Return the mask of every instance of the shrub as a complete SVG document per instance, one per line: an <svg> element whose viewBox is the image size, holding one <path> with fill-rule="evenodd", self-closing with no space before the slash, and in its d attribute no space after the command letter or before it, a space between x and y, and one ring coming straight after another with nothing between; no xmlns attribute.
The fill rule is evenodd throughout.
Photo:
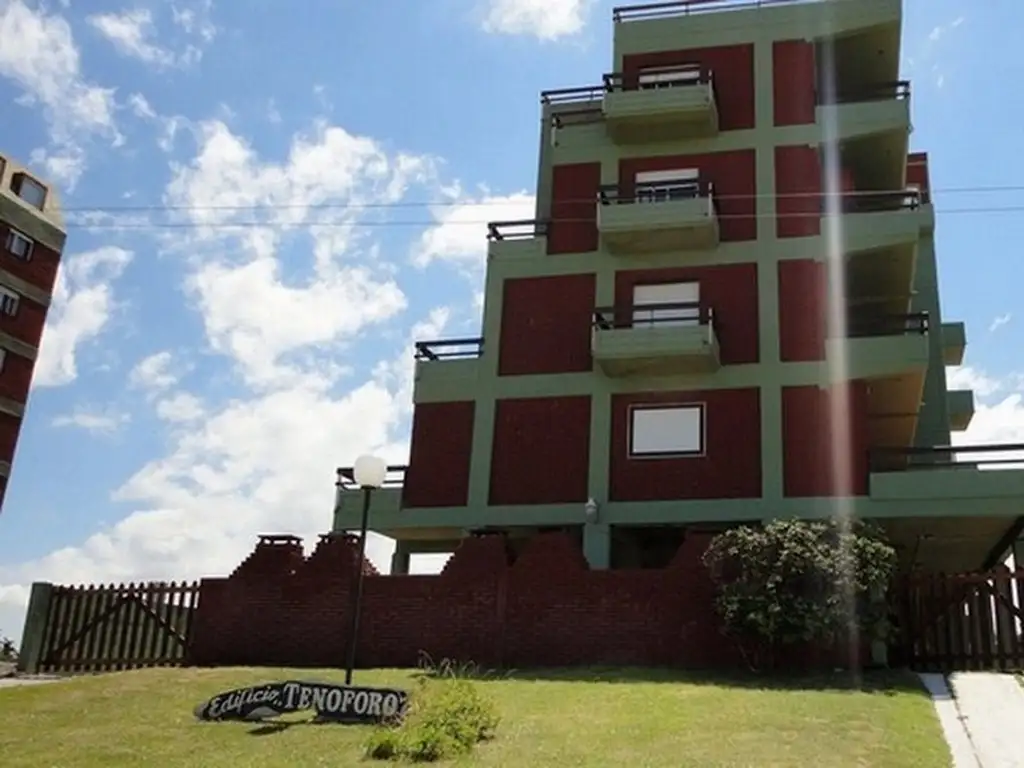
<svg viewBox="0 0 1024 768"><path fill-rule="evenodd" d="M14 641L4 635L0 631L0 662L13 662L17 661L18 654Z"/></svg>
<svg viewBox="0 0 1024 768"><path fill-rule="evenodd" d="M386 724L374 729L366 745L366 755L372 759L387 760L405 759L420 762L428 762L456 757L470 752L479 742L493 738L499 722L495 706L472 680L459 676L459 668L447 661L436 667L432 667L419 677L415 688L411 693L409 706L404 720L397 724Z"/></svg>
<svg viewBox="0 0 1024 768"><path fill-rule="evenodd" d="M739 641L742 650L747 642L757 649L767 649L769 663L774 663L775 648L800 643L831 643L854 625L872 639L883 639L888 630L888 612L884 597L896 563L896 554L878 527L859 522L847 526L835 521L774 521L764 526L741 526L715 536L703 558L717 589L716 607L723 620L725 631Z"/></svg>

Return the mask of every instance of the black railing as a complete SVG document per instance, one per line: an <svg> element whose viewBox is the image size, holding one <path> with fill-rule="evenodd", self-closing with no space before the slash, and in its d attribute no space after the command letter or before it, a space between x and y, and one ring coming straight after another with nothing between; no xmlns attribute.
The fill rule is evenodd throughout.
<svg viewBox="0 0 1024 768"><path fill-rule="evenodd" d="M459 359L472 359L479 358L483 351L483 337L468 338L444 340L422 341L415 343L415 360L420 361L433 361Z"/></svg>
<svg viewBox="0 0 1024 768"><path fill-rule="evenodd" d="M844 192L838 195L838 207L842 213L867 213L888 212L902 210L911 210L919 208L921 204L921 191L912 187L901 190ZM830 199L827 194L822 197L823 210L828 211Z"/></svg>
<svg viewBox="0 0 1024 768"><path fill-rule="evenodd" d="M606 89L603 85L586 86L554 89L542 91L540 96L542 105L552 105L596 101L601 99Z"/></svg>
<svg viewBox="0 0 1024 768"><path fill-rule="evenodd" d="M902 80L889 82L868 84L852 87L839 87L829 100L819 87L818 94L818 104L824 104L832 103L839 104L858 103L875 101L904 100L910 98L911 86L909 81Z"/></svg>
<svg viewBox="0 0 1024 768"><path fill-rule="evenodd" d="M711 69L700 64L684 64L645 68L641 72L635 73L630 77L629 90L644 90L713 84L713 73ZM627 89L626 81L628 77L620 71L603 75L605 91L622 91ZM673 77L644 82L642 77L648 75L677 75Z"/></svg>
<svg viewBox="0 0 1024 768"><path fill-rule="evenodd" d="M531 220L499 221L487 223L488 235L488 241L497 242L509 240L524 240L542 237L548 235L549 222L545 220L529 219Z"/></svg>
<svg viewBox="0 0 1024 768"><path fill-rule="evenodd" d="M589 124L602 121L604 118L604 113L602 107L586 107L578 109L562 110L552 113L550 119L552 128L562 128L568 126Z"/></svg>
<svg viewBox="0 0 1024 768"><path fill-rule="evenodd" d="M870 452L870 466L873 471L926 471L932 469L942 469L955 468L960 469L1009 468L1019 465L1024 469L1024 444L1012 444L887 448L878 448Z"/></svg>
<svg viewBox="0 0 1024 768"><path fill-rule="evenodd" d="M398 488L403 486L408 465L389 465L382 488ZM336 485L338 489L346 491L358 490L361 487L356 483L354 475L354 467L343 467L336 470Z"/></svg>
<svg viewBox="0 0 1024 768"><path fill-rule="evenodd" d="M642 182L636 184L633 194L623 194L618 184L601 185L598 191L598 200L602 205L619 204L642 204L704 198L714 199L714 185L711 181L695 180L689 181Z"/></svg>
<svg viewBox="0 0 1024 768"><path fill-rule="evenodd" d="M613 8L613 21L617 23L653 19L659 19L690 15L785 5L816 2L818 0L675 0L677 1L618 7Z"/></svg>
<svg viewBox="0 0 1024 768"><path fill-rule="evenodd" d="M593 314L592 325L595 330L610 330L624 328L652 327L674 325L713 325L714 319L713 309L708 305L697 302L670 302L653 304L640 304L628 306L596 308Z"/></svg>
<svg viewBox="0 0 1024 768"><path fill-rule="evenodd" d="M927 312L902 314L855 313L847 319L846 337L852 338L915 335L923 335L929 333L929 316Z"/></svg>

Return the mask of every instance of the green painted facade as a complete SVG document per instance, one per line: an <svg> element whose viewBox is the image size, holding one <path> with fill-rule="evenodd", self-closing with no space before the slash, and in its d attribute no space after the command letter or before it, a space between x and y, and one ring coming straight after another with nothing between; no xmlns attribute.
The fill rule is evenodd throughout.
<svg viewBox="0 0 1024 768"><path fill-rule="evenodd" d="M756 520L783 517L821 518L835 513L837 499L796 499L783 496L782 388L800 385L828 386L835 378L833 361L788 364L780 361L778 264L785 259L825 259L827 227L823 218L822 237L778 239L775 232L775 146L821 144L824 121L834 118L840 142L870 137L899 159L877 173L897 180L890 189L904 186L910 126L908 99L819 107L817 124L774 127L773 42L781 40L820 40L836 35L861 34L868 55L836 69L879 82L898 80L901 0L835 0L819 3L798 3L615 23L613 71L620 71L624 54L754 43L756 128L672 143L615 144L602 120L561 126L552 138L552 105L544 105L541 123L536 218L549 216L552 165L601 162L601 184L617 184L619 158L705 153L756 148L758 241L726 243L708 251L633 256L598 251L548 257L544 238L494 242L490 245L483 316L484 350L480 358L416 363L415 403L476 400L468 506L455 508L402 509L399 487L376 491L371 510L371 528L402 540L402 552L418 551L428 540L454 542L465 530L483 527L582 526L585 553L593 567L608 567L610 526ZM596 306L613 306L615 271L691 265L748 263L756 260L759 297L760 363L726 366L711 372L665 376L608 376L596 363L593 372L552 375L497 376L503 281L511 278L596 272ZM607 502L612 397L615 393L759 387L763 490L760 500ZM966 341L962 324L942 323L934 235L934 209L929 203L913 209L841 217L846 258L882 249L908 255L913 288L909 311L930 313L930 334L841 340L848 352L850 378L869 378L927 369L914 442L920 446L948 446L953 405L964 427L964 412L973 396L947 393L945 363L960 361ZM591 396L590 494L599 504L599 522L586 522L583 504L498 507L488 505L495 406L497 399L576 395ZM924 471L873 473L870 496L841 501L855 516L917 520L915 537L936 518L962 518L971 531L971 558L988 548L1010 526L1024 499L1024 471L987 472L952 466ZM334 528L355 529L359 514L358 491L339 493ZM837 42L835 55L856 55L855 45ZM830 357L839 348L829 343Z"/></svg>

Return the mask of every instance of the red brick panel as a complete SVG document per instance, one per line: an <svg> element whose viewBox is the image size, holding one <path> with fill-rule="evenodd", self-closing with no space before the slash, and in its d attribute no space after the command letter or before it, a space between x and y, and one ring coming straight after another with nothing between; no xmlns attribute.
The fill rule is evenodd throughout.
<svg viewBox="0 0 1024 768"><path fill-rule="evenodd" d="M634 193L636 173L685 168L699 170L703 179L713 182L718 202L720 237L723 242L755 240L757 236L756 199L756 150L748 149L697 155L678 155L621 159L619 169L619 184L621 193L627 197Z"/></svg>
<svg viewBox="0 0 1024 768"><path fill-rule="evenodd" d="M773 45L773 69L774 125L779 126L814 124L816 116L816 72L815 47L813 43L802 40L776 41Z"/></svg>
<svg viewBox="0 0 1024 768"><path fill-rule="evenodd" d="M0 461L12 462L14 456L21 423L21 419L6 413L0 413Z"/></svg>
<svg viewBox="0 0 1024 768"><path fill-rule="evenodd" d="M826 497L852 495L866 495L868 491L868 437L867 430L868 396L866 382L854 381L850 385L824 389L814 386L784 387L782 393L784 479L784 495L788 497ZM848 448L840 453L841 459L847 467L847 473L838 471L833 462L833 444L845 442ZM840 425L833 423L832 412L833 404L840 410L849 412L849 432ZM846 486L843 474L848 474Z"/></svg>
<svg viewBox="0 0 1024 768"><path fill-rule="evenodd" d="M620 309L623 319L627 319L631 313L634 286L643 284L697 281L700 285L701 301L713 309L722 363L727 364L757 363L759 359L759 324L757 264L747 264L621 271L616 273L616 307Z"/></svg>
<svg viewBox="0 0 1024 768"><path fill-rule="evenodd" d="M597 196L601 179L601 163L581 163L554 166L552 170L551 203L551 220L547 242L548 254L582 253L596 250L598 246L597 213Z"/></svg>
<svg viewBox="0 0 1024 768"><path fill-rule="evenodd" d="M785 260L778 263L779 290L779 341L780 359L784 362L820 361L825 359L825 342L827 326L827 277L825 264L812 260Z"/></svg>
<svg viewBox="0 0 1024 768"><path fill-rule="evenodd" d="M612 407L609 496L612 501L645 501L683 499L761 498L762 492L760 391L756 388L745 389L623 394L613 396ZM642 404L704 404L705 452L701 457L629 458L630 407Z"/></svg>
<svg viewBox="0 0 1024 768"><path fill-rule="evenodd" d="M40 288L48 294L52 293L56 277L60 255L56 252L37 242L34 246L30 259L26 261L7 252L7 239L9 228L0 222L0 268L13 274Z"/></svg>
<svg viewBox="0 0 1024 768"><path fill-rule="evenodd" d="M922 200L926 203L930 203L930 178L928 164L928 156L926 152L908 154L907 177L907 185L917 185L922 192Z"/></svg>
<svg viewBox="0 0 1024 768"><path fill-rule="evenodd" d="M489 504L496 505L585 502L588 497L590 423L591 400L589 396L501 399L496 403Z"/></svg>
<svg viewBox="0 0 1024 768"><path fill-rule="evenodd" d="M7 350L2 369L0 369L0 396L22 403L26 402L30 386L34 365L33 361Z"/></svg>
<svg viewBox="0 0 1024 768"><path fill-rule="evenodd" d="M593 366L591 354L591 319L595 304L596 279L594 273L549 277L508 279L504 281L500 338L499 375L549 374L591 371Z"/></svg>
<svg viewBox="0 0 1024 768"><path fill-rule="evenodd" d="M628 55L623 58L623 71L625 87L636 87L639 71L648 67L699 64L711 70L713 74L715 94L719 113L720 130L725 131L755 128L755 98L754 49L752 44L737 45Z"/></svg>
<svg viewBox="0 0 1024 768"><path fill-rule="evenodd" d="M17 308L13 316L0 311L0 331L11 335L29 345L38 348L40 344L46 317L46 309L24 295L20 295Z"/></svg>
<svg viewBox="0 0 1024 768"><path fill-rule="evenodd" d="M802 146L780 146L775 148L775 188L777 197L776 206L777 218L776 229L778 238L815 236L820 234L820 216L822 208L821 193L821 165L817 147Z"/></svg>
<svg viewBox="0 0 1024 768"><path fill-rule="evenodd" d="M409 465L403 486L403 507L430 507L463 506L467 504L474 424L475 401L420 403L415 406L413 418Z"/></svg>

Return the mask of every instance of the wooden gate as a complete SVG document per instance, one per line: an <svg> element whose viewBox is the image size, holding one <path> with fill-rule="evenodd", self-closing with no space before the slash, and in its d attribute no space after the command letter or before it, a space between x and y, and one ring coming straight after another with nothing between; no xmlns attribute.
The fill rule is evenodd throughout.
<svg viewBox="0 0 1024 768"><path fill-rule="evenodd" d="M78 587L54 586L50 601L42 643L39 672L96 672L150 666L177 665L185 662L192 620L198 604L199 583L162 583Z"/></svg>
<svg viewBox="0 0 1024 768"><path fill-rule="evenodd" d="M914 669L921 671L1004 670L1024 668L1024 645L1021 604L1024 599L1024 569L1013 572L1003 566L988 572L949 575L945 574L914 575L905 581L900 592L898 643L905 662Z"/></svg>

